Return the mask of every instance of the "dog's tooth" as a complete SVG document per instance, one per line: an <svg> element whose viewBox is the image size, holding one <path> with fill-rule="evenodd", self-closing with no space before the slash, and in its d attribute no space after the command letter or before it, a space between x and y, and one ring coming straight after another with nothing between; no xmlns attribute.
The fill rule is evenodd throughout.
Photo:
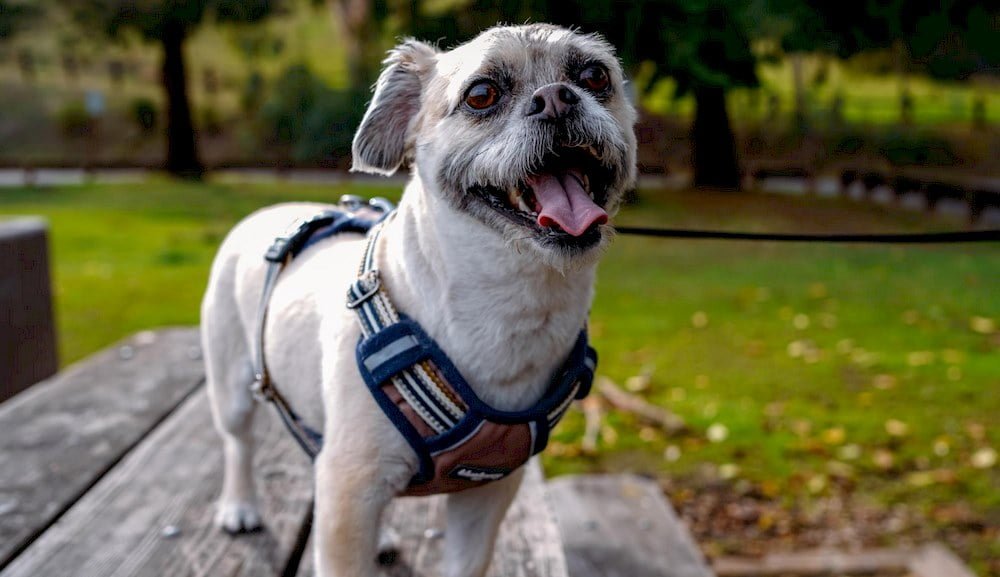
<svg viewBox="0 0 1000 577"><path fill-rule="evenodd" d="M525 201L523 195L519 195L517 205L519 209L525 212L531 213L532 210Z"/></svg>
<svg viewBox="0 0 1000 577"><path fill-rule="evenodd" d="M522 194L518 187L515 186L510 189L508 193L508 197L511 206L517 206L523 202Z"/></svg>

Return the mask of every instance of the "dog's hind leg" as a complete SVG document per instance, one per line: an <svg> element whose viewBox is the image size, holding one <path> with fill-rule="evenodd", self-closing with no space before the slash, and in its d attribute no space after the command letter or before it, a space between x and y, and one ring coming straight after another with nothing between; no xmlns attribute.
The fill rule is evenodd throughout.
<svg viewBox="0 0 1000 577"><path fill-rule="evenodd" d="M253 445L252 422L255 403L250 391L253 375L250 352L231 288L232 276L214 272L202 306L202 342L206 367L206 380L214 421L223 441L224 457L224 480L215 520L216 525L230 533L248 532L260 528L261 522L252 473L252 457Z"/></svg>
<svg viewBox="0 0 1000 577"><path fill-rule="evenodd" d="M471 489L451 494L447 498L447 518L444 560L446 577L483 577L489 567L499 527L521 483L525 470L524 466L504 479Z"/></svg>

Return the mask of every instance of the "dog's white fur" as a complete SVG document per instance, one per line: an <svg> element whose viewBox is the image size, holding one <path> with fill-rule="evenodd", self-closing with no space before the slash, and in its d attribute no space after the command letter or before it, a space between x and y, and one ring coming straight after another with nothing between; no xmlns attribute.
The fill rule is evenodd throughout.
<svg viewBox="0 0 1000 577"><path fill-rule="evenodd" d="M527 239L520 227L469 214L438 176L452 155L470 154L486 129L450 114L462 99L463 82L499 51L504 59L542 68L526 73L526 89L564 80L558 50L573 49L607 62L617 93L610 102L584 101L584 113L594 131L617 131L602 138L622 151L613 161L624 168L607 201L613 210L623 191L634 183L634 111L624 95L620 70L607 45L597 38L539 25L489 30L472 42L445 53L410 40L391 54L355 143L355 168L389 174L409 158L413 174L394 218L387 223L375 257L386 287L396 306L419 323L438 342L480 397L500 410L526 409L540 397L586 321L592 297L598 248L572 255ZM283 271L271 300L265 337L267 365L276 383L309 423L323 423L324 446L316 462L315 542L318 576L359 577L373 575L381 512L392 497L403 490L419 466L415 455L367 391L355 365L355 347L360 334L355 314L344 306L347 288L355 277L363 243L358 235L341 235L309 248ZM297 218L312 216L326 205L289 204L260 210L240 223L225 240L214 263L202 310L203 341L213 414L224 439L225 477L216 523L230 531L252 530L262 523L253 488L251 419L252 415L250 348L264 275L263 253L272 240ZM521 481L520 472L502 480L448 496L445 573L449 577L478 577L487 571L498 526ZM486 158L485 165L454 176L460 180L511 169ZM551 48L554 62L529 51L525 47Z"/></svg>

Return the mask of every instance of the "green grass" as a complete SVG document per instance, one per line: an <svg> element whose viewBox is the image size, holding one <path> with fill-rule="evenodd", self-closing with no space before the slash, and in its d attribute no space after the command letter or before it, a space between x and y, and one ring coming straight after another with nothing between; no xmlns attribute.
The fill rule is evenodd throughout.
<svg viewBox="0 0 1000 577"><path fill-rule="evenodd" d="M602 262L590 329L601 356L600 373L623 386L635 375L649 374L649 385L638 394L681 415L691 425L688 432L671 439L624 414L610 413L597 456L580 455L583 417L574 410L557 432L546 462L552 472L627 470L685 478L731 476L760 486L766 494L793 499L846 487L881 503L902 502L925 508L964 501L991 520L1000 515L1000 469L973 467L974 453L1000 446L996 417L1000 412L1000 334L988 325L1000 321L1000 251L995 244L914 247L797 245L668 240L620 237ZM194 324L211 257L224 234L239 218L262 205L291 199L333 201L345 192L393 196L397 190L338 186L189 184L155 181L140 185L101 185L0 191L0 217L35 213L49 219L62 361L74 361L134 331L162 325ZM619 221L631 224L784 231L914 231L954 228L961 223L852 201L767 196L642 191L643 204L625 209ZM710 426L723 425L729 434L720 443L707 440ZM663 458L668 446L680 457L673 461Z"/></svg>

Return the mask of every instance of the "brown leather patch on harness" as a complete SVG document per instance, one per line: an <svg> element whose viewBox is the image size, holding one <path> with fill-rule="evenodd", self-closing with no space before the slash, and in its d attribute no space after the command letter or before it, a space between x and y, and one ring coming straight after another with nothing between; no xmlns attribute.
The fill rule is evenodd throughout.
<svg viewBox="0 0 1000 577"><path fill-rule="evenodd" d="M496 473L505 476L527 462L532 452L532 435L528 424L505 425L484 421L478 431L463 442L432 457L436 476L430 482L408 488L404 494L415 496L455 492L485 484L496 479ZM468 474L462 473L464 468Z"/></svg>

